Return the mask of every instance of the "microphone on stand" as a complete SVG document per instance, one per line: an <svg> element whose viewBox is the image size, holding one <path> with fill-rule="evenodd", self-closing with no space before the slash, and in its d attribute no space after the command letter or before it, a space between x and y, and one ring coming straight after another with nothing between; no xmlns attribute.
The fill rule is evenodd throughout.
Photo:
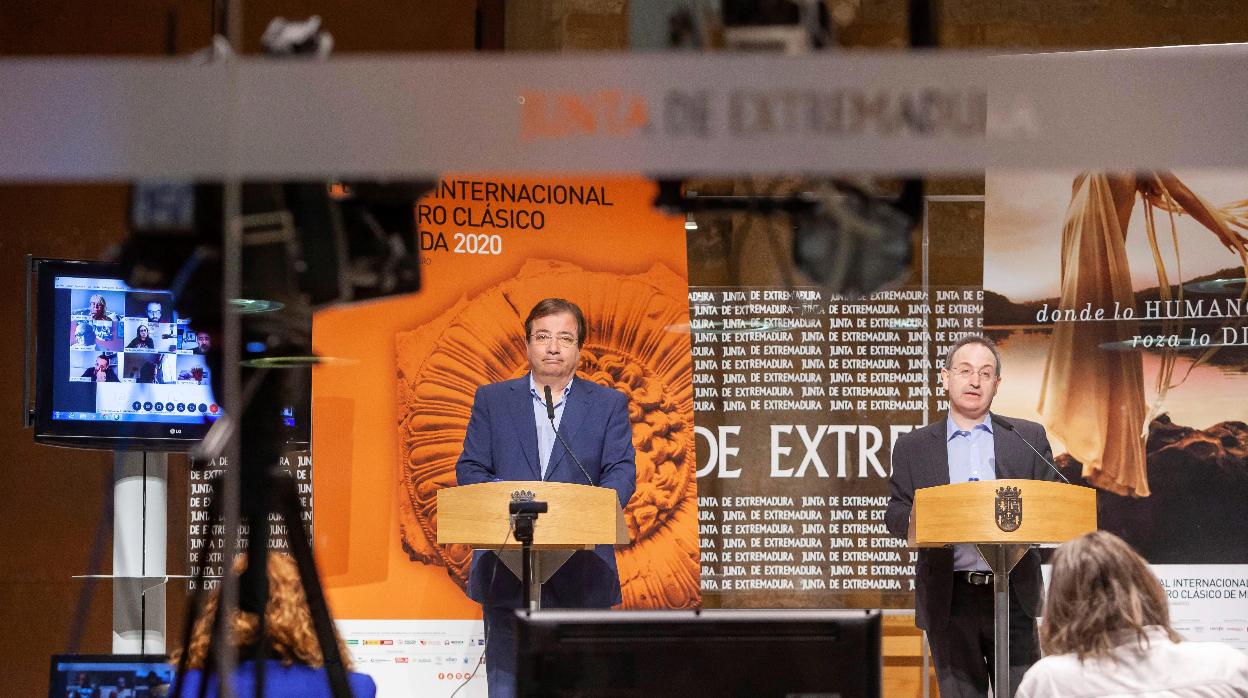
<svg viewBox="0 0 1248 698"><path fill-rule="evenodd" d="M544 395L548 418L550 421L556 437L581 470L591 485L597 486L582 464L559 432L555 424L555 409L552 396L552 390L548 384L544 388Z"/></svg>
<svg viewBox="0 0 1248 698"><path fill-rule="evenodd" d="M1067 484L1071 484L1070 482L1051 460L1046 457L1020 433L1012 422L995 414L991 414L991 420L996 424L1013 433L1037 455Z"/></svg>

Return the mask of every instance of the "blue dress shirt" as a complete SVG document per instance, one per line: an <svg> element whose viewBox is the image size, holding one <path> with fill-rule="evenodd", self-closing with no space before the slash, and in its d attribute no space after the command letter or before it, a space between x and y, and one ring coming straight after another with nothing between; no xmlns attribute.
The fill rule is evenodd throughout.
<svg viewBox="0 0 1248 698"><path fill-rule="evenodd" d="M539 391L538 386L530 372L529 379L530 392L533 399L534 418L536 422L538 443L538 451L543 481L550 476L548 469L550 459L556 439L555 431L561 422L562 416L567 399L572 387L573 377L559 394L551 396L555 401L555 422L553 428L549 419L543 391Z"/></svg>
<svg viewBox="0 0 1248 698"><path fill-rule="evenodd" d="M996 479L994 436L990 414L986 413L982 421L969 430L961 430L951 418L947 418L947 448L950 484ZM954 545L954 569L987 571L991 569L973 545L969 544Z"/></svg>

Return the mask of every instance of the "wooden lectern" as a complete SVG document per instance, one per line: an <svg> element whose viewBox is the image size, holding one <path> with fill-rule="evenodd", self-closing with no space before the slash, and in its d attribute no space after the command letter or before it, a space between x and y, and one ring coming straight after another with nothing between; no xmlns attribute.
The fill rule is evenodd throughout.
<svg viewBox="0 0 1248 698"><path fill-rule="evenodd" d="M1060 543L1096 529L1096 491L1090 488L1048 481L1006 479L962 483L920 489L915 492L908 542L913 547L937 547L954 544L974 544L992 569L994 582L994 694L999 698L1009 698L1009 573L1031 545Z"/></svg>
<svg viewBox="0 0 1248 698"><path fill-rule="evenodd" d="M540 609L540 586L575 550L590 549L599 544L622 545L631 541L616 491L607 488L567 483L540 481L507 481L485 483L440 489L437 493L437 543L442 544L464 544L493 551L520 548L521 544L513 535L509 508L512 501L547 502L548 508L535 525L533 542L524 556L528 571L529 609ZM543 577L542 568L550 568Z"/></svg>

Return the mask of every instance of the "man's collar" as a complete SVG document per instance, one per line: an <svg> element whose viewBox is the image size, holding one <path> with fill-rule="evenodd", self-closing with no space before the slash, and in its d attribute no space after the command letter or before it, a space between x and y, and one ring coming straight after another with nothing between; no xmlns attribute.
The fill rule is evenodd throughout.
<svg viewBox="0 0 1248 698"><path fill-rule="evenodd" d="M528 375L531 394L539 397L543 397L545 391L539 391L538 386L535 380L532 371ZM575 374L573 374L568 383L561 392L561 397L566 397L570 392L572 385L575 380Z"/></svg>
<svg viewBox="0 0 1248 698"><path fill-rule="evenodd" d="M953 438L955 434L963 430L956 424L951 415L947 414L946 421L946 440L947 442ZM989 433L993 433L991 416L991 412L986 412L981 421L973 426L968 432L981 427Z"/></svg>

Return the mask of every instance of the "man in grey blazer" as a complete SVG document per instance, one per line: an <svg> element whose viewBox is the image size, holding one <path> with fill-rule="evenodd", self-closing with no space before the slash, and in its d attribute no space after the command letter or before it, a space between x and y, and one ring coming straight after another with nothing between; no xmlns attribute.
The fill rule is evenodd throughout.
<svg viewBox="0 0 1248 698"><path fill-rule="evenodd" d="M950 407L946 417L898 438L892 452L892 473L886 523L891 534L904 539L907 535L914 495L917 489L976 480L1007 479L1057 480L1057 474L1045 460L1051 460L1051 450L1043 426L1013 417L1007 421L1014 431L995 421L989 409L1001 380L1000 354L992 340L976 335L963 338L951 348L941 374ZM916 566L916 626L927 631L942 698L986 696L993 668L993 578L989 567L971 544L947 548L921 549ZM1016 689L1026 670L1040 658L1036 619L1042 607L1043 594L1039 555L1034 549L1027 552L1010 574L1010 687ZM1043 459L1033 452L1023 438L1045 455Z"/></svg>

